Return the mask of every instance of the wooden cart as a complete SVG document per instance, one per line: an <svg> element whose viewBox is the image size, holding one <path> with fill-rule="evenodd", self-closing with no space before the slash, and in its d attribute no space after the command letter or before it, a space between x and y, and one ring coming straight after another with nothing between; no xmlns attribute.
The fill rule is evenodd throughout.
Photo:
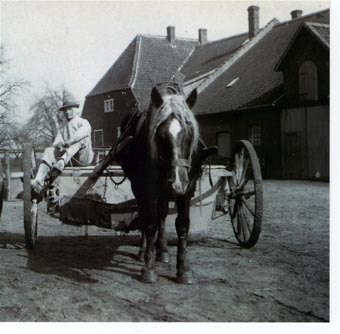
<svg viewBox="0 0 340 334"><path fill-rule="evenodd" d="M191 201L192 210L190 214L195 214L195 206L200 213L202 218L202 210L209 210L206 206L202 205L206 199L213 198L212 205L214 214L228 214L231 222L236 239L241 247L250 248L257 243L261 230L263 207L263 196L261 170L256 153L251 143L245 140L240 140L235 146L230 164L223 168L224 171L210 188L203 192L199 191L197 195ZM88 190L101 178L107 178L124 177L123 170L110 167L113 152L111 151L94 169L78 170L83 176L87 174L87 179L71 197L69 201L61 206L59 218L64 224L83 225L95 225L107 228L115 228L110 219L115 214L138 212L136 201L132 199L118 203L107 203L103 198L99 200L87 195ZM24 146L23 162L24 208L24 223L26 246L32 249L36 244L38 233L38 205L43 198L32 198L31 181L35 174L37 169L36 157L32 144L28 143ZM70 176L70 169L66 168L64 172L60 177ZM176 208L172 208L169 214L176 214ZM74 212L80 217L77 222ZM207 213L211 218L211 212Z"/></svg>

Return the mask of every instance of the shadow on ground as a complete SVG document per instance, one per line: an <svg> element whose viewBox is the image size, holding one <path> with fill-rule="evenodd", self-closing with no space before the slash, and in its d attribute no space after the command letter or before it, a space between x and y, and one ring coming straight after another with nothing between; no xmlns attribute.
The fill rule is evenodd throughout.
<svg viewBox="0 0 340 334"><path fill-rule="evenodd" d="M123 274L135 279L139 277L140 270L135 269L129 264L140 264L137 259L138 245L138 239L124 236L120 237L106 237L96 236L84 237L74 236L70 237L62 236L58 237L52 236L40 236L34 249L25 250L26 255L20 255L27 257L27 268L35 272L63 277L81 283L96 283L98 280L92 277L90 271L93 270L99 270L115 272ZM5 249L25 249L25 245L23 235L19 234L5 233L0 233L0 248ZM119 250L121 246L131 246L131 252Z"/></svg>

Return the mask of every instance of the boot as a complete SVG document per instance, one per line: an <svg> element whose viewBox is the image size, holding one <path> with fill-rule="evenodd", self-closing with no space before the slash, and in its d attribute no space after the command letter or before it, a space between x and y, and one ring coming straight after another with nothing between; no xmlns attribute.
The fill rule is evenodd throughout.
<svg viewBox="0 0 340 334"><path fill-rule="evenodd" d="M65 165L65 160L62 158L55 162L54 164L50 172L49 171L49 176L48 180L49 184L52 184L62 173L64 169L66 164Z"/></svg>
<svg viewBox="0 0 340 334"><path fill-rule="evenodd" d="M31 186L35 193L40 194L40 193L43 189L45 181L49 173L50 169L50 168L44 161L40 164L36 177L32 180L31 181Z"/></svg>
<svg viewBox="0 0 340 334"><path fill-rule="evenodd" d="M59 159L55 164L54 162L53 169L57 169L59 172L60 175L63 171L65 167L65 160L63 158Z"/></svg>

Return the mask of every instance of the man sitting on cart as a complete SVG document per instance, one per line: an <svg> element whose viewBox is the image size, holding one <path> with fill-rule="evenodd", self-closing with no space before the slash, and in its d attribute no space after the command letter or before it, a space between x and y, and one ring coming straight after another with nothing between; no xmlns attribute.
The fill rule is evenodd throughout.
<svg viewBox="0 0 340 334"><path fill-rule="evenodd" d="M92 149L91 134L91 127L88 121L78 116L76 108L79 108L79 104L73 101L65 101L59 109L59 111L63 112L66 120L66 123L60 128L56 137L53 143L53 147L46 148L43 154L42 160L35 178L31 182L32 189L38 194L43 190L46 180L48 180L50 184L61 174L67 164L71 161L72 165L79 166L84 166L88 165L92 162L94 154Z"/></svg>

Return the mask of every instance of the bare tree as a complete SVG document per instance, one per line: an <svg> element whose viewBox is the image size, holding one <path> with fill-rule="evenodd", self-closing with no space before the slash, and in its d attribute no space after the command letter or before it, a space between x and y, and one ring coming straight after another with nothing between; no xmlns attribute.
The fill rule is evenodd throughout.
<svg viewBox="0 0 340 334"><path fill-rule="evenodd" d="M16 109L16 99L25 88L29 84L25 81L17 78L13 78L10 69L10 62L7 58L5 54L5 50L4 46L0 45L0 146L13 146L13 143L20 137L20 132L17 123L15 111Z"/></svg>
<svg viewBox="0 0 340 334"><path fill-rule="evenodd" d="M65 100L73 99L73 96L63 87L56 90L50 88L47 83L45 90L41 95L36 97L34 102L31 106L30 110L32 114L31 118L28 121L23 128L22 132L22 136L31 140L36 147L42 148L50 145L56 136L60 123L63 122L62 113L57 112L58 108L62 105Z"/></svg>

